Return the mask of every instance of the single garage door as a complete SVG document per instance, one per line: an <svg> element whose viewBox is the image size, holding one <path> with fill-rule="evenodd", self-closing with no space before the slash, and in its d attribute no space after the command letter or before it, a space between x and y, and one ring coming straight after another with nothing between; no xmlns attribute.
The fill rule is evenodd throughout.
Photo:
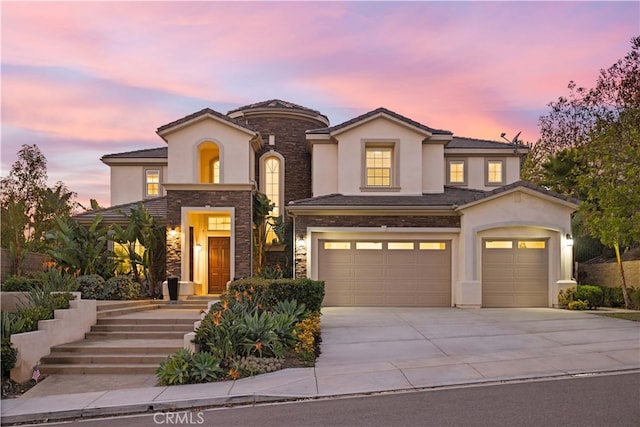
<svg viewBox="0 0 640 427"><path fill-rule="evenodd" d="M548 240L524 239L497 240L485 239L483 243L482 294L482 306L487 307L548 307Z"/></svg>
<svg viewBox="0 0 640 427"><path fill-rule="evenodd" d="M405 306L451 307L451 254L450 241L381 241L359 240L342 241L334 240L320 240L318 257L319 267L318 277L325 282L324 306Z"/></svg>

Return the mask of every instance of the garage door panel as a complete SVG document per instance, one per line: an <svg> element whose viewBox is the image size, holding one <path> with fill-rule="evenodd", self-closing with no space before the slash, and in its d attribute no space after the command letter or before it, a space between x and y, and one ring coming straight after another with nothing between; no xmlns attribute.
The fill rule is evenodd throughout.
<svg viewBox="0 0 640 427"><path fill-rule="evenodd" d="M546 307L548 296L548 252L546 240L515 240L496 241L486 240L483 243L482 298L484 307Z"/></svg>
<svg viewBox="0 0 640 427"><path fill-rule="evenodd" d="M451 306L451 254L449 241L422 245L434 250L422 250L420 242L380 242L370 243L350 240L351 251L325 250L321 239L318 258L319 278L326 283L325 305L386 306ZM349 268L337 269L341 265L349 265ZM343 258L337 262L336 255ZM349 288L345 282L351 283ZM331 257L326 256L331 252Z"/></svg>

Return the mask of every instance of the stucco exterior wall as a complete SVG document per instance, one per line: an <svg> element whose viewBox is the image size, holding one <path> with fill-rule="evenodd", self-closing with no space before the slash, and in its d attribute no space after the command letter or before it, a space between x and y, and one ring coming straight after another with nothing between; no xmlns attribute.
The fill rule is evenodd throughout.
<svg viewBox="0 0 640 427"><path fill-rule="evenodd" d="M443 144L427 144L422 144L422 192L427 193L440 193L444 192L445 176L445 165L441 160L444 155L444 148Z"/></svg>
<svg viewBox="0 0 640 427"><path fill-rule="evenodd" d="M381 117L341 133L335 137L338 139L338 192L347 195L363 194L361 187L364 183L364 151L366 142L395 142L394 157L394 166L397 170L395 175L396 179L394 186L401 188L392 194L412 195L422 194L422 173L423 167L422 142L424 136L405 127L397 124L385 118ZM441 158L433 159L433 167L440 168ZM367 195L390 194L387 192L366 192Z"/></svg>
<svg viewBox="0 0 640 427"><path fill-rule="evenodd" d="M217 144L220 151L220 183L249 183L253 174L251 169L253 152L250 142L251 138L250 133L234 128L228 124L208 118L164 136L168 142L168 175L165 182L174 184L179 183L198 183L198 147L201 143L209 141Z"/></svg>
<svg viewBox="0 0 640 427"><path fill-rule="evenodd" d="M110 206L115 206L139 201L145 199L145 170L150 169L159 169L161 183L166 179L168 169L166 165L112 165L110 178L111 194ZM160 186L160 197L166 194L163 187Z"/></svg>
<svg viewBox="0 0 640 427"><path fill-rule="evenodd" d="M324 195L333 194L338 192L338 167L339 163L338 158L338 144L329 143L325 144L313 144L312 181L312 196L315 197Z"/></svg>
<svg viewBox="0 0 640 427"><path fill-rule="evenodd" d="M462 214L461 223L461 250L460 257L464 260L459 266L458 276L460 280L455 286L461 305L481 306L482 266L482 239L490 237L516 238L520 237L548 239L549 257L549 306L553 306L556 296L554 290L557 282L572 280L572 248L566 245L564 236L571 231L571 214L576 208L524 191L515 191L460 210Z"/></svg>

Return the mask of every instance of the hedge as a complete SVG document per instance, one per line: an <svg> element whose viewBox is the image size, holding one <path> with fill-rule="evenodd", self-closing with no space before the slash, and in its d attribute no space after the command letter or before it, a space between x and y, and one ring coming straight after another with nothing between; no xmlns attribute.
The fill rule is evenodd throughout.
<svg viewBox="0 0 640 427"><path fill-rule="evenodd" d="M269 309L275 306L279 301L294 300L300 304L304 304L307 309L311 311L320 311L325 292L323 281L317 281L305 278L295 279L273 279L251 278L249 279L241 279L231 282L229 286L229 292L233 294L237 292L241 293L246 292L254 293L265 305L265 309Z"/></svg>

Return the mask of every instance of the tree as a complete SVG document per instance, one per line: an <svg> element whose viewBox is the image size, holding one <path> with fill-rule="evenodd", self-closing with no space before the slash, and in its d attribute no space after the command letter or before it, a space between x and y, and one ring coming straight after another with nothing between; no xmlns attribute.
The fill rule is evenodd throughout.
<svg viewBox="0 0 640 427"><path fill-rule="evenodd" d="M2 247L9 248L13 263L13 270L16 275L23 275L22 262L25 251L38 251L46 247L45 234L53 225L56 217L69 216L75 206L73 200L75 193L69 191L63 183L58 182L54 188L47 187L47 180L46 159L36 144L23 146L18 152L18 159L12 166L9 175L1 180L0 213L2 217L1 236Z"/></svg>
<svg viewBox="0 0 640 427"><path fill-rule="evenodd" d="M630 305L620 250L640 240L640 36L631 40L632 49L629 53L606 70L602 69L593 89L580 88L572 81L569 85L570 95L550 104L551 112L540 118L541 138L533 148L533 160L525 162L523 176L536 184L545 185L570 196L579 196L584 200L579 209L584 219L585 227L591 235L598 237L603 244L614 249L620 273L621 284L626 306Z"/></svg>
<svg viewBox="0 0 640 427"><path fill-rule="evenodd" d="M112 277L115 268L114 253L107 249L109 237L109 227L102 225L103 216L97 214L92 223L89 227L80 226L74 219L60 217L56 218L57 229L47 233L47 238L53 247L46 252L58 266L72 271L80 275L97 274L105 278Z"/></svg>
<svg viewBox="0 0 640 427"><path fill-rule="evenodd" d="M157 289L164 278L166 266L166 232L165 227L157 222L141 203L130 209L130 213L125 215L128 219L128 223L124 228L117 224L113 225L112 241L120 244L125 253L130 268L129 272L137 282L141 282L141 276L144 275L149 287L149 294L153 296L157 293Z"/></svg>

